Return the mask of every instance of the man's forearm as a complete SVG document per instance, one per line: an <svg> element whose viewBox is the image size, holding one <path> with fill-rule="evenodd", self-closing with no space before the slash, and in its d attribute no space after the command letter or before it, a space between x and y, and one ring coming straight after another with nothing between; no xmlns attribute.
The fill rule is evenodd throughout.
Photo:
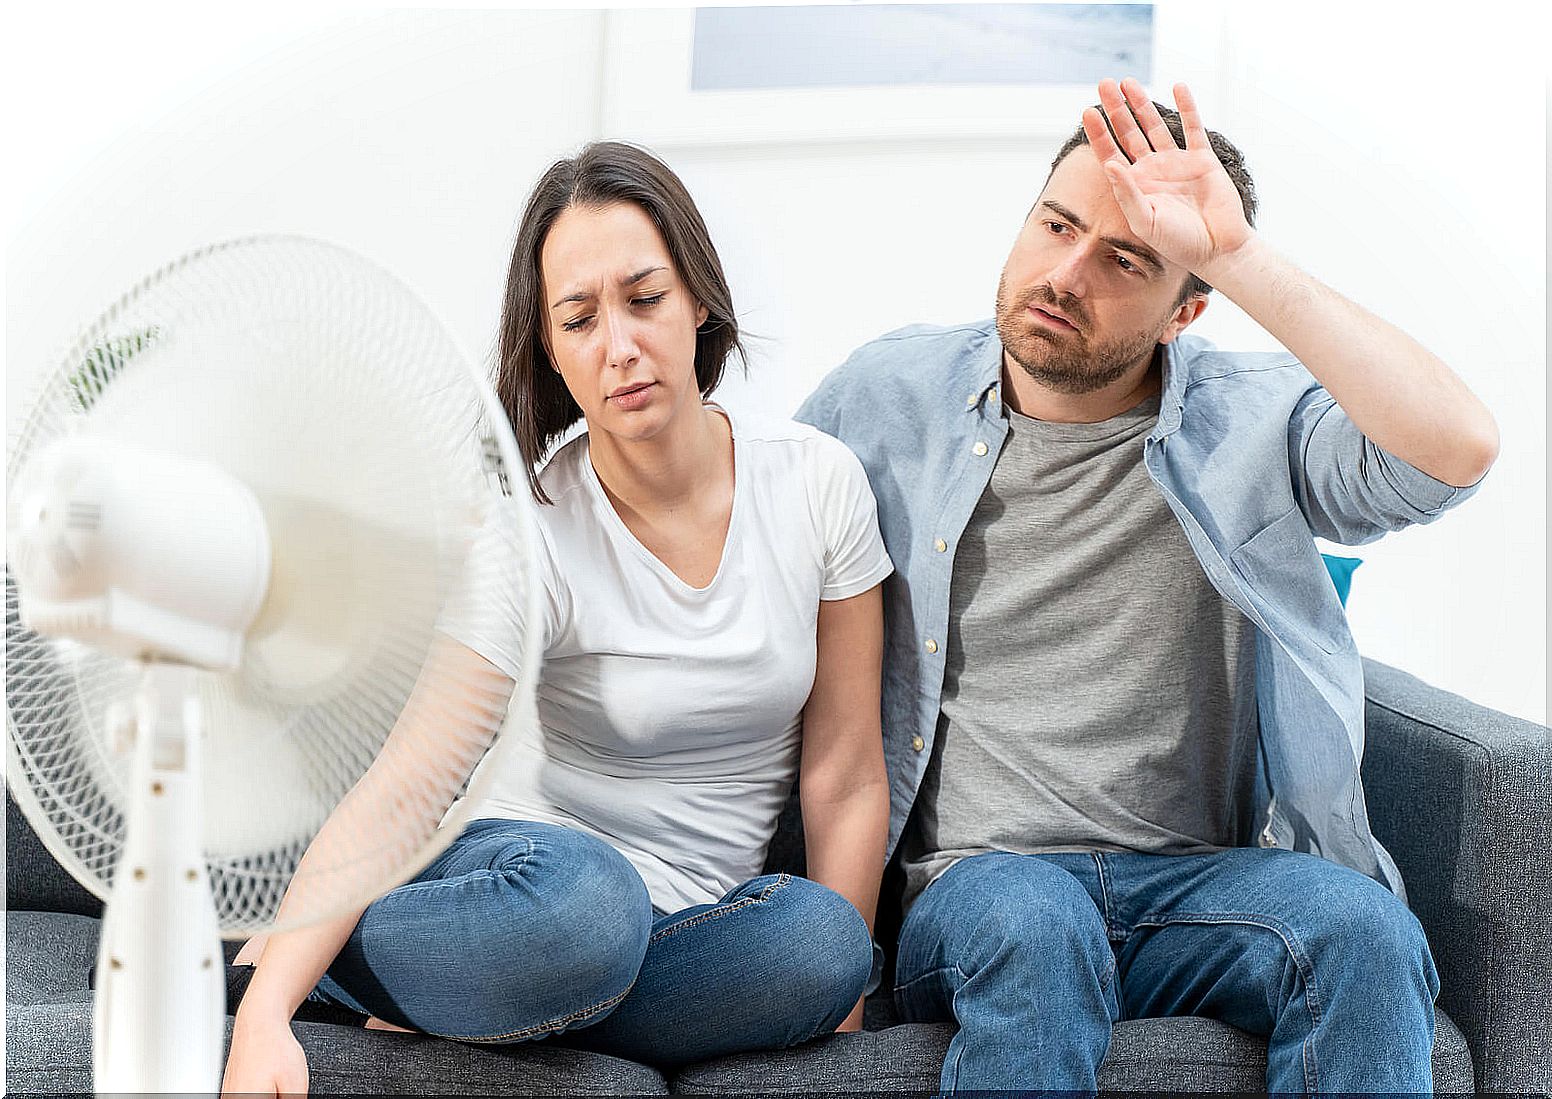
<svg viewBox="0 0 1552 1099"><path fill-rule="evenodd" d="M1477 482L1498 454L1498 432L1491 413L1441 360L1403 332L1342 296L1283 257L1256 235L1245 246L1210 263L1196 273L1240 307L1294 354L1326 389L1364 435L1382 449L1446 483L1463 487Z"/></svg>

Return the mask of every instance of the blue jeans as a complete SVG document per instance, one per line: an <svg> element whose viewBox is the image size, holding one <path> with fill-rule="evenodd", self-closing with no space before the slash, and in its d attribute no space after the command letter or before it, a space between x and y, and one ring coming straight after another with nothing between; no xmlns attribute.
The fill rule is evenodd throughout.
<svg viewBox="0 0 1552 1099"><path fill-rule="evenodd" d="M924 891L908 912L900 935L895 994L900 1013L910 1021L958 1021L941 1074L942 1092L1048 1090L1092 1093L1116 1020L1191 1014L1212 1017L1269 1040L1267 1089L1271 1092L1430 1092L1437 978L1421 926L1400 900L1373 880L1324 859L1284 850L1246 848L1198 856L1115 854L1019 855L997 851L960 860Z"/></svg>
<svg viewBox="0 0 1552 1099"><path fill-rule="evenodd" d="M370 905L313 996L415 1030L468 1042L511 1043L564 1036L562 1043L659 1065L676 1065L747 1050L789 1046L833 1030L852 1010L870 974L873 948L865 921L846 898L810 880L785 874L756 877L716 902L655 916L645 884L633 866L610 845L579 831L541 823L487 819L475 821L416 878Z"/></svg>

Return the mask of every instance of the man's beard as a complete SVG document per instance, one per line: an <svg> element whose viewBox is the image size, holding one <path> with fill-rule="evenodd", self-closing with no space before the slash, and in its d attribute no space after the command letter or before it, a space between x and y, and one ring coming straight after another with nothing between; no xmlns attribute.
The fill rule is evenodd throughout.
<svg viewBox="0 0 1552 1099"><path fill-rule="evenodd" d="M996 325L1005 351L1034 381L1058 393L1077 395L1098 391L1116 382L1145 357L1151 357L1165 325L1092 344L1085 333L1092 326L1081 299L1068 295L1057 295L1049 285L1040 284L1030 288L1015 302L1009 302L1004 279L1000 279L996 299ZM1073 331L1063 333L1046 328L1028 318L1027 309L1036 303L1060 310L1075 326Z"/></svg>

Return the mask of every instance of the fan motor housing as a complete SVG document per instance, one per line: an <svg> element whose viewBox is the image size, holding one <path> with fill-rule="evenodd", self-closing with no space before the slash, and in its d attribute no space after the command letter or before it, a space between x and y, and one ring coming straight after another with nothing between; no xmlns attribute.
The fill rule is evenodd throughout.
<svg viewBox="0 0 1552 1099"><path fill-rule="evenodd" d="M271 552L264 516L256 496L240 481L213 464L77 437L59 441L37 454L18 480L12 529L23 623L38 633L65 637L134 658L175 660L214 670L234 670L241 661L243 638L263 603L269 584Z"/></svg>

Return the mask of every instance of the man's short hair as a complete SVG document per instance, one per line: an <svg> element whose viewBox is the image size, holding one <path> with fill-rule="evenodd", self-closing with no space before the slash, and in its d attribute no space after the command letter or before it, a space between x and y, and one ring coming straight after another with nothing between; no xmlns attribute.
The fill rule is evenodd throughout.
<svg viewBox="0 0 1552 1099"><path fill-rule="evenodd" d="M1247 222L1254 227L1258 203L1253 180L1246 166L1242 152L1219 132L1208 130L1207 135L1212 149L1239 193ZM1155 102L1154 105L1180 148L1185 146L1183 125L1176 110ZM1081 124L1062 146L1052 162L1051 169L1053 173L1062 160L1077 147L1090 144ZM1193 296L1210 294L1212 287L1193 273L1186 280L1177 304L1182 304ZM1116 136L1102 105L1095 104L1114 140Z"/></svg>

